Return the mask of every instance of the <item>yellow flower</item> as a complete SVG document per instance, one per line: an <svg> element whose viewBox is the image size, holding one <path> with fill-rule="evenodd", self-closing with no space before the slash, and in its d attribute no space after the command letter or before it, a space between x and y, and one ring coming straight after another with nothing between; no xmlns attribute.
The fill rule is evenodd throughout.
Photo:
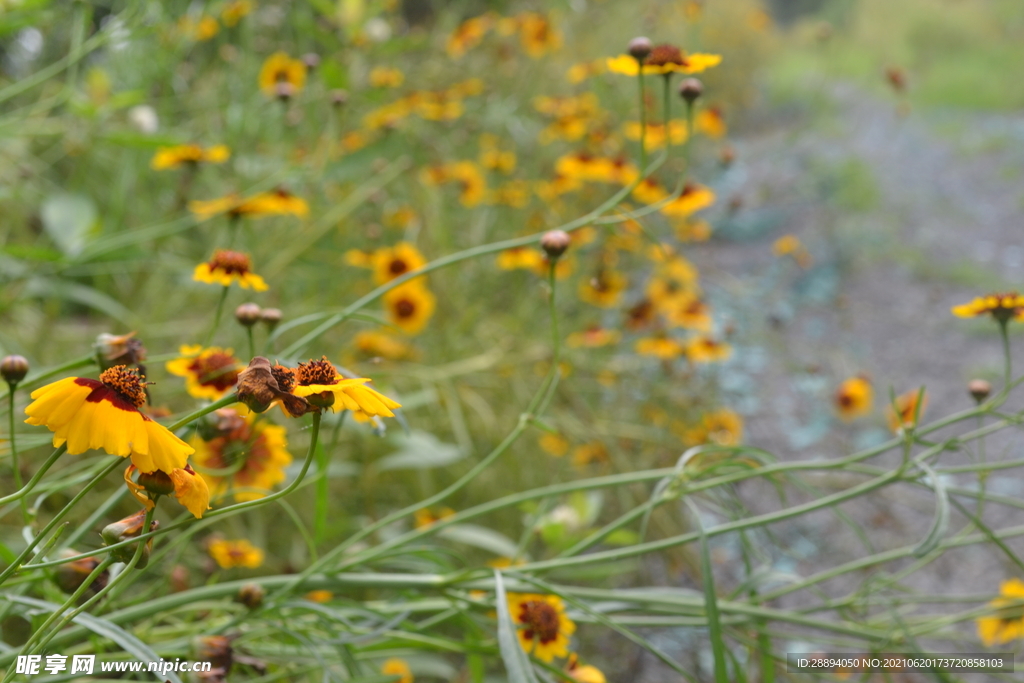
<svg viewBox="0 0 1024 683"><path fill-rule="evenodd" d="M677 256L659 265L654 275L647 284L646 295L654 307L660 311L670 309L681 303L688 303L699 294L697 270L691 263L682 257Z"/></svg>
<svg viewBox="0 0 1024 683"><path fill-rule="evenodd" d="M728 344L703 335L699 335L690 339L686 346L686 354L690 361L696 363L708 363L722 361L728 359L732 353L732 347Z"/></svg>
<svg viewBox="0 0 1024 683"><path fill-rule="evenodd" d="M670 140L672 145L679 145L684 143L688 137L686 121L680 120L671 120L667 128L663 123L647 123L644 139L645 149L649 151L659 149L665 146L666 140ZM630 121L623 124L623 134L630 140L639 140L644 129L639 122Z"/></svg>
<svg viewBox="0 0 1024 683"><path fill-rule="evenodd" d="M276 88L279 83L289 83L296 93L303 89L306 78L306 65L300 59L292 59L286 52L280 51L269 56L262 65L258 80L259 86L265 95L273 97L277 95Z"/></svg>
<svg viewBox="0 0 1024 683"><path fill-rule="evenodd" d="M204 348L200 345L182 345L179 350L182 357L166 363L166 370L173 375L186 378L186 389L191 397L216 401L234 388L242 366L239 360L233 356L233 350L216 347Z"/></svg>
<svg viewBox="0 0 1024 683"><path fill-rule="evenodd" d="M161 495L168 495L173 497L197 518L201 518L206 510L210 509L209 503L210 495L207 483L188 464L183 468L175 469L168 473L159 470L149 473L141 472L137 483L132 479L132 475L138 469L133 463L125 471L124 480L132 496L148 510L154 508L156 499Z"/></svg>
<svg viewBox="0 0 1024 683"><path fill-rule="evenodd" d="M605 60L599 59L589 62L577 63L570 67L566 74L567 79L573 84L578 84L593 76L606 73L607 69Z"/></svg>
<svg viewBox="0 0 1024 683"><path fill-rule="evenodd" d="M264 551L254 546L246 539L232 540L215 539L210 541L208 545L209 554L223 570L237 567L256 568L261 566L264 560Z"/></svg>
<svg viewBox="0 0 1024 683"><path fill-rule="evenodd" d="M567 657L570 638L575 631L576 626L565 614L565 607L562 599L552 595L510 593L507 597L509 611L513 621L518 627L517 631L520 643L524 650L545 662L550 662L556 657Z"/></svg>
<svg viewBox="0 0 1024 683"><path fill-rule="evenodd" d="M320 407L330 407L335 413L339 409L362 412L369 416L379 416L394 417L393 409L399 408L400 404L365 385L372 380L368 378L346 379L338 373L336 368L323 356L320 360L311 360L305 363L300 363L295 373L295 385L290 393L307 399L310 404Z"/></svg>
<svg viewBox="0 0 1024 683"><path fill-rule="evenodd" d="M407 334L415 335L421 332L434 313L436 302L434 295L427 289L417 283L404 284L389 291L383 297L384 304L389 320Z"/></svg>
<svg viewBox="0 0 1024 683"><path fill-rule="evenodd" d="M263 278L251 271L251 263L248 255L238 252L227 250L216 250L210 261L196 266L193 276L193 280L209 284L218 284L227 287L236 282L244 289L252 289L256 291L266 291L268 287Z"/></svg>
<svg viewBox="0 0 1024 683"><path fill-rule="evenodd" d="M186 164L193 165L200 163L222 163L230 157L230 151L226 145L216 145L205 149L195 144L186 144L169 147L160 147L152 159L150 165L153 170L163 170L176 168Z"/></svg>
<svg viewBox="0 0 1024 683"><path fill-rule="evenodd" d="M308 601L321 604L329 602L334 598L333 593L328 590L321 589L310 591L303 596Z"/></svg>
<svg viewBox="0 0 1024 683"><path fill-rule="evenodd" d="M371 131L387 128L394 128L412 113L412 109L407 99L401 99L397 101L383 106L373 110L366 114L362 120L363 127Z"/></svg>
<svg viewBox="0 0 1024 683"><path fill-rule="evenodd" d="M614 183L628 185L635 181L640 174L636 167L626 161L594 156L586 153L561 156L556 162L555 170L558 175L575 180L590 182Z"/></svg>
<svg viewBox="0 0 1024 683"><path fill-rule="evenodd" d="M381 671L383 675L398 677L396 683L413 683L414 677L406 661L399 658L389 658L382 664Z"/></svg>
<svg viewBox="0 0 1024 683"><path fill-rule="evenodd" d="M591 665L580 665L576 653L571 653L565 667L566 673L577 683L606 683L606 679L603 673L597 668Z"/></svg>
<svg viewBox="0 0 1024 683"><path fill-rule="evenodd" d="M593 441L588 443L577 446L573 451L572 458L573 465L577 467L584 467L594 462L608 462L609 455L604 445L598 441Z"/></svg>
<svg viewBox="0 0 1024 683"><path fill-rule="evenodd" d="M966 304L955 306L950 310L955 316L964 318L975 317L986 314L991 314L997 321L1004 323L1013 318L1019 317L1024 310L1024 297L1016 292L990 294L983 297L979 297Z"/></svg>
<svg viewBox="0 0 1024 683"><path fill-rule="evenodd" d="M927 409L929 397L926 391L923 392L915 389L906 392L896 397L895 402L895 413L892 405L887 407L887 420L891 431L898 432L902 429L908 429L916 426L915 413L917 418L923 417ZM919 394L921 398L919 410L918 408Z"/></svg>
<svg viewBox="0 0 1024 683"><path fill-rule="evenodd" d="M567 345L571 348L596 348L616 343L619 339L621 335L617 330L606 329L596 326L580 332L575 332L569 335L566 341Z"/></svg>
<svg viewBox="0 0 1024 683"><path fill-rule="evenodd" d="M404 73L398 69L386 67L374 67L369 74L369 81L371 86L375 88L396 88L401 86L404 81Z"/></svg>
<svg viewBox="0 0 1024 683"><path fill-rule="evenodd" d="M481 165L488 170L493 170L508 174L515 170L517 159L515 152L507 150L502 150L486 138L481 141L481 151L479 159Z"/></svg>
<svg viewBox="0 0 1024 683"><path fill-rule="evenodd" d="M192 40L200 42L208 40L216 36L220 28L218 22L212 17L208 16L204 16L196 20L186 16L180 19L177 26L183 35Z"/></svg>
<svg viewBox="0 0 1024 683"><path fill-rule="evenodd" d="M286 478L284 469L293 461L287 447L286 430L263 419L257 420L255 413L251 412L244 416L232 408L224 408L215 413L216 420L212 433L193 435L189 442L195 449L193 460L204 480L215 490L226 488L238 502L261 499Z"/></svg>
<svg viewBox="0 0 1024 683"><path fill-rule="evenodd" d="M413 355L413 349L407 344L389 335L380 332L362 331L355 336L354 345L359 352L366 356L371 357L383 358L391 360L399 360L407 358Z"/></svg>
<svg viewBox="0 0 1024 683"><path fill-rule="evenodd" d="M835 407L841 419L845 421L851 421L870 412L873 404L873 389L869 380L862 376L855 376L847 379L842 382L836 392L834 400Z"/></svg>
<svg viewBox="0 0 1024 683"><path fill-rule="evenodd" d="M253 5L252 0L230 0L221 11L221 19L225 26L232 27L238 24L242 18L246 16L252 11Z"/></svg>
<svg viewBox="0 0 1024 683"><path fill-rule="evenodd" d="M554 27L549 19L537 13L527 12L517 16L520 42L525 52L532 58L537 59L549 52L557 51L562 45L562 36Z"/></svg>
<svg viewBox="0 0 1024 683"><path fill-rule="evenodd" d="M727 132L727 128L722 111L719 107L712 106L701 110L695 117L694 126L695 130L716 139L723 137Z"/></svg>
<svg viewBox="0 0 1024 683"><path fill-rule="evenodd" d="M712 231L712 227L706 220L700 219L685 219L675 223L675 234L677 239L682 242L702 242L706 241L710 238Z"/></svg>
<svg viewBox="0 0 1024 683"><path fill-rule="evenodd" d="M742 441L743 431L743 419L737 414L726 407L703 415L700 424L682 433L683 440L689 445L698 445L704 443L713 443L721 445L737 445Z"/></svg>
<svg viewBox="0 0 1024 683"><path fill-rule="evenodd" d="M282 189L261 193L245 199L235 194L211 200L196 200L189 202L189 210L200 220L205 220L217 215L225 213L234 218L245 216L252 217L261 217L271 215L293 215L302 217L308 214L309 208L306 201Z"/></svg>
<svg viewBox="0 0 1024 683"><path fill-rule="evenodd" d="M812 257L799 239L795 235L787 234L778 238L773 244L772 250L774 255L781 257L789 255L795 260L800 267L805 268L809 267L812 261Z"/></svg>
<svg viewBox="0 0 1024 683"><path fill-rule="evenodd" d="M708 68L716 66L721 62L721 55L697 53L687 55L677 47L670 45L656 45L643 63L643 75L676 73L693 74L702 72ZM633 76L639 75L639 63L633 56L623 54L607 60L606 65L610 72Z"/></svg>
<svg viewBox="0 0 1024 683"><path fill-rule="evenodd" d="M414 512L414 524L417 529L426 528L441 520L452 516L456 514L454 510L448 507L442 507L435 512L429 508L422 508Z"/></svg>
<svg viewBox="0 0 1024 683"><path fill-rule="evenodd" d="M559 434L545 433L538 441L539 446L547 453L555 457L562 457L568 452L570 445L567 439Z"/></svg>
<svg viewBox="0 0 1024 683"><path fill-rule="evenodd" d="M677 340L666 336L657 336L655 337L648 337L637 340L635 347L636 352L641 355L650 356L664 360L670 360L679 356L683 355L686 351L685 347Z"/></svg>
<svg viewBox="0 0 1024 683"><path fill-rule="evenodd" d="M628 279L618 271L602 269L594 277L579 283L579 297L586 303L605 308L612 308L618 305L624 292L628 286Z"/></svg>
<svg viewBox="0 0 1024 683"><path fill-rule="evenodd" d="M638 201L644 204L653 204L662 201L670 196L669 192L656 180L652 178L646 178L633 189L632 195Z"/></svg>
<svg viewBox="0 0 1024 683"><path fill-rule="evenodd" d="M544 254L534 249L526 247L517 247L503 251L497 256L496 261L497 266L503 270L530 269L536 269L544 260Z"/></svg>
<svg viewBox="0 0 1024 683"><path fill-rule="evenodd" d="M665 300L662 305L658 307L658 311L670 327L681 327L685 329L706 333L711 331L713 322L709 306L697 296L684 296Z"/></svg>
<svg viewBox="0 0 1024 683"><path fill-rule="evenodd" d="M53 445L58 447L66 443L68 453L74 455L95 448L123 457L131 456L132 463L145 472L160 470L167 473L184 467L193 449L167 429L139 411L146 401L144 378L135 370L119 365L104 371L98 381L88 378L68 377L35 390L31 395L33 402L25 408L27 424L45 426L54 432Z"/></svg>
<svg viewBox="0 0 1024 683"><path fill-rule="evenodd" d="M459 58L468 50L478 45L486 34L494 25L493 15L488 14L466 20L447 38L446 50L450 57Z"/></svg>
<svg viewBox="0 0 1024 683"><path fill-rule="evenodd" d="M988 603L997 612L992 616L982 617L976 620L978 635L986 647L999 645L1024 638L1024 582L1016 578L1002 582L1000 588L1000 597Z"/></svg>
<svg viewBox="0 0 1024 683"><path fill-rule="evenodd" d="M706 186L693 183L687 183L679 197L672 200L660 209L661 214L674 217L687 217L698 211L713 205L715 201L715 193Z"/></svg>
<svg viewBox="0 0 1024 683"><path fill-rule="evenodd" d="M372 254L372 266L374 270L374 279L377 285L384 284L410 271L417 270L428 262L419 251L412 244L403 241L391 247L379 249ZM423 278L418 276L409 282L422 282Z"/></svg>
<svg viewBox="0 0 1024 683"><path fill-rule="evenodd" d="M515 208L522 208L528 205L531 197L530 187L528 181L517 179L508 182L496 188L489 195L488 202L493 204L509 206Z"/></svg>

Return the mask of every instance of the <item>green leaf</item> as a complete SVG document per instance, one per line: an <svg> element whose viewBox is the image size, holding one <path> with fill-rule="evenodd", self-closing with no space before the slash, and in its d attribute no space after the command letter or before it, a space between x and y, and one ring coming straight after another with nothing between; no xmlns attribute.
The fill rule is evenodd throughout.
<svg viewBox="0 0 1024 683"><path fill-rule="evenodd" d="M711 560L707 534L701 519L699 511L693 503L687 500L688 505L693 513L700 535L701 568L709 632L713 655L715 679L716 683L730 683L726 667L726 646L723 639L712 565Z"/></svg>
<svg viewBox="0 0 1024 683"><path fill-rule="evenodd" d="M914 550L914 557L921 557L931 552L939 543L948 528L949 516L949 499L945 483L930 467L922 462L917 465L928 474L931 480L931 486L935 492L936 504L936 510L931 529L926 537Z"/></svg>
<svg viewBox="0 0 1024 683"><path fill-rule="evenodd" d="M538 683L531 664L521 646L508 607L507 597L501 572L495 569L495 594L498 626L498 638L499 650L507 670L509 683Z"/></svg>
<svg viewBox="0 0 1024 683"><path fill-rule="evenodd" d="M616 546L629 546L640 542L640 537L637 532L627 529L619 529L609 534L604 540L605 544Z"/></svg>
<svg viewBox="0 0 1024 683"><path fill-rule="evenodd" d="M378 460L375 464L376 468L381 471L404 469L427 469L446 466L454 463L466 457L466 453L457 446L441 442L434 436L426 432L415 430L408 435L395 438L400 446L399 450Z"/></svg>
<svg viewBox="0 0 1024 683"><path fill-rule="evenodd" d="M486 550L500 556L513 557L517 554L517 544L506 536L489 528L472 524L454 524L440 530L437 535L442 538Z"/></svg>
<svg viewBox="0 0 1024 683"><path fill-rule="evenodd" d="M51 195L43 200L40 210L40 215L45 231L66 256L77 256L85 247L89 240L89 236L97 222L97 208L91 199L83 195L64 193Z"/></svg>

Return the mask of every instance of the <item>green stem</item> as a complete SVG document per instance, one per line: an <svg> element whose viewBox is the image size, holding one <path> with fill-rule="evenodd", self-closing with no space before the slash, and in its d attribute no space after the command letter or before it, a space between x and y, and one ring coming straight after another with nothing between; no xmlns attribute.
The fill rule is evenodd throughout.
<svg viewBox="0 0 1024 683"><path fill-rule="evenodd" d="M26 485L13 493L0 498L0 506L18 499L22 499L32 491L48 470L60 457L66 451L67 445L63 444L55 450L43 465L33 476Z"/></svg>
<svg viewBox="0 0 1024 683"><path fill-rule="evenodd" d="M664 131L666 142L666 150L668 155L671 156L672 140L670 129L670 117L671 101L670 92L671 74L667 73L663 75L663 118Z"/></svg>
<svg viewBox="0 0 1024 683"><path fill-rule="evenodd" d="M218 327L223 311L224 306L230 287L228 286L223 286L221 294L219 298L212 324L211 328L205 339L204 347L209 347L212 342Z"/></svg>
<svg viewBox="0 0 1024 683"><path fill-rule="evenodd" d="M646 157L647 153L646 148L646 106L645 97L645 91L643 69L642 63L638 61L638 70L637 79L639 90L639 114L641 131L640 136L640 166L642 170L646 165Z"/></svg>
<svg viewBox="0 0 1024 683"><path fill-rule="evenodd" d="M1008 333L1008 326L1007 321L999 321L1000 333L1004 357L1004 387L1009 388L1011 384L1011 379L1012 375L1011 368L1011 357Z"/></svg>
<svg viewBox="0 0 1024 683"><path fill-rule="evenodd" d="M8 382L10 403L9 416L9 441L11 453L11 462L12 470L16 491L22 490L22 480L16 443L15 424L15 399L17 382ZM27 503L24 496L19 499L24 525L29 526L31 519L28 510Z"/></svg>
<svg viewBox="0 0 1024 683"><path fill-rule="evenodd" d="M250 359L256 357L255 348L254 333L252 325L248 325L246 328L248 344L249 356Z"/></svg>
<svg viewBox="0 0 1024 683"><path fill-rule="evenodd" d="M684 180L689 178L691 170L691 157L692 141L694 137L693 122L694 124L694 101L686 100L686 130L687 136L684 145L684 159L685 163L684 176Z"/></svg>
<svg viewBox="0 0 1024 683"><path fill-rule="evenodd" d="M30 388L60 374L96 363L96 358L94 354L90 354L85 356L75 359L57 367L46 371L38 375L28 377L22 384L23 387Z"/></svg>

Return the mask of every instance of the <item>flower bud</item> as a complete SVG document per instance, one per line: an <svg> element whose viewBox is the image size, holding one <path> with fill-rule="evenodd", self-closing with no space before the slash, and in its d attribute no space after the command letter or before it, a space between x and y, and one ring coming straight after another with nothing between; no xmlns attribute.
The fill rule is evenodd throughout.
<svg viewBox="0 0 1024 683"><path fill-rule="evenodd" d="M268 309L263 309L260 316L262 321L267 327L271 331L281 322L283 315L281 310L276 308L266 308Z"/></svg>
<svg viewBox="0 0 1024 683"><path fill-rule="evenodd" d="M101 561L94 557L87 557L78 559L58 566L54 573L55 582L62 591L69 594L74 593L99 565ZM103 588L109 579L109 572L104 571L95 579L88 590L94 593ZM68 558L80 554L75 550L66 547L57 554L59 558Z"/></svg>
<svg viewBox="0 0 1024 683"><path fill-rule="evenodd" d="M679 86L679 95L690 105L703 94L703 83L698 79L690 77L683 80Z"/></svg>
<svg viewBox="0 0 1024 683"><path fill-rule="evenodd" d="M286 102L294 96L295 92L295 87L289 82L282 81L276 84L275 89L275 96L283 102Z"/></svg>
<svg viewBox="0 0 1024 683"><path fill-rule="evenodd" d="M227 636L217 635L213 636L201 636L193 639L193 659L200 661L210 661L213 669L221 669L226 673L230 671L233 661L232 639Z"/></svg>
<svg viewBox="0 0 1024 683"><path fill-rule="evenodd" d="M974 399L979 404L985 400L991 393L992 388L990 383L984 380L976 379L969 382L968 386L968 390L970 394Z"/></svg>
<svg viewBox="0 0 1024 683"><path fill-rule="evenodd" d="M645 37L636 37L630 41L628 48L629 54L639 61L643 61L651 52L653 48L651 40Z"/></svg>
<svg viewBox="0 0 1024 683"><path fill-rule="evenodd" d="M341 89L331 91L330 96L330 100L333 106L340 107L346 104L348 100L348 91Z"/></svg>
<svg viewBox="0 0 1024 683"><path fill-rule="evenodd" d="M19 355L12 355L4 357L0 364L0 374L8 384L16 384L23 380L29 370L29 363L25 358Z"/></svg>
<svg viewBox="0 0 1024 683"><path fill-rule="evenodd" d="M301 56L301 60L309 71L313 71L318 68L321 62L321 57L315 53L307 53Z"/></svg>
<svg viewBox="0 0 1024 683"><path fill-rule="evenodd" d="M236 596L235 600L240 603L251 609L257 609L262 605L265 594L265 590L259 584L253 583L247 583L240 588Z"/></svg>
<svg viewBox="0 0 1024 683"><path fill-rule="evenodd" d="M113 545L137 537L141 534L146 515L146 510L142 510L114 523L107 525L100 533L105 545ZM136 551L137 546L127 545L112 550L110 556L116 561L126 563L130 562ZM146 543L136 568L140 569L145 567L148 562L154 540L150 538ZM155 530L160 526L155 519L150 525L149 531Z"/></svg>
<svg viewBox="0 0 1024 683"><path fill-rule="evenodd" d="M249 328L261 320L262 314L261 308L256 303L243 303L236 308L235 313L236 320L243 326Z"/></svg>
<svg viewBox="0 0 1024 683"><path fill-rule="evenodd" d="M553 230L545 233L542 237L540 243L542 248L552 260L559 258L569 248L571 241L571 237L565 231L559 230Z"/></svg>

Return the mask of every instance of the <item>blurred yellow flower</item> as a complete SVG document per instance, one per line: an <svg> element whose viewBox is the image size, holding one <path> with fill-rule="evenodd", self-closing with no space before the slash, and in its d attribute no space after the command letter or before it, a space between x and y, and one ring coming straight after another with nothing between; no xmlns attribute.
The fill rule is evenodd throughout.
<svg viewBox="0 0 1024 683"><path fill-rule="evenodd" d="M375 67L370 71L369 78L370 85L375 88L396 88L401 86L404 81L404 75L402 71L396 68L384 67Z"/></svg>
<svg viewBox="0 0 1024 683"><path fill-rule="evenodd" d="M526 54L535 59L539 58L550 52L557 51L562 45L562 35L553 25L549 18L535 12L527 12L516 17L521 44Z"/></svg>
<svg viewBox="0 0 1024 683"><path fill-rule="evenodd" d="M966 304L955 306L950 310L955 316L964 318L975 317L986 314L991 314L997 321L1005 322L1015 317L1019 318L1024 310L1024 295L1013 292L989 294L983 297L979 297Z"/></svg>
<svg viewBox="0 0 1024 683"><path fill-rule="evenodd" d="M277 87L279 83L289 83L296 93L302 90L305 84L307 72L307 67L303 61L291 58L287 53L280 51L269 56L263 64L258 79L259 87L264 94L272 97L277 95Z"/></svg>
<svg viewBox="0 0 1024 683"><path fill-rule="evenodd" d="M182 357L167 362L165 367L169 374L186 378L186 391L194 398L216 401L234 388L240 371L243 367L241 362L233 355L233 350L216 347L204 348L200 345L184 345L178 350Z"/></svg>
<svg viewBox="0 0 1024 683"><path fill-rule="evenodd" d="M624 292L628 286L628 280L622 273L608 269L601 269L592 277L580 282L578 291L581 301L603 308L612 308L618 305Z"/></svg>
<svg viewBox="0 0 1024 683"><path fill-rule="evenodd" d="M658 308L658 312L663 318L669 327L679 327L690 330L706 333L711 331L713 323L710 307L698 297L690 295L681 297L666 298Z"/></svg>
<svg viewBox="0 0 1024 683"><path fill-rule="evenodd" d="M686 349L686 354L690 361L696 363L709 363L727 360L732 354L732 347L726 343L704 335L699 335L692 338L687 342Z"/></svg>
<svg viewBox="0 0 1024 683"><path fill-rule="evenodd" d="M502 251L496 258L496 263L499 268L503 270L528 269L535 270L544 262L544 254L538 250L528 247L518 247Z"/></svg>
<svg viewBox="0 0 1024 683"><path fill-rule="evenodd" d="M616 343L619 339L621 335L617 330L603 328L596 326L580 332L575 332L569 335L566 340L566 344L571 348L596 348Z"/></svg>
<svg viewBox="0 0 1024 683"><path fill-rule="evenodd" d="M334 595L331 591L323 589L310 591L304 595L305 599L311 602L322 604L329 602L333 599Z"/></svg>
<svg viewBox="0 0 1024 683"><path fill-rule="evenodd" d="M408 242L403 241L392 246L379 249L374 252L371 257L375 284L384 284L408 272L418 269L427 264L427 261L415 246ZM423 277L417 277L409 282L424 282Z"/></svg>
<svg viewBox="0 0 1024 683"><path fill-rule="evenodd" d="M643 62L643 71L644 75L653 74L667 74L674 73L693 74L702 72L707 69L718 65L722 60L721 55L697 53L687 55L678 47L666 44L656 45ZM639 75L639 64L636 58L629 55L624 54L607 60L606 65L610 72L633 76Z"/></svg>
<svg viewBox="0 0 1024 683"><path fill-rule="evenodd" d="M606 679L603 673L597 668L591 665L581 665L578 660L576 653L571 653L565 666L566 673L577 683L606 683Z"/></svg>
<svg viewBox="0 0 1024 683"><path fill-rule="evenodd" d="M562 457L569 451L570 445L568 440L564 437L558 434L546 433L539 438L538 443L542 450L555 457Z"/></svg>
<svg viewBox="0 0 1024 683"><path fill-rule="evenodd" d="M253 4L252 0L232 0L225 5L221 11L221 19L225 26L229 27L233 27L239 23L241 19L248 15L253 10Z"/></svg>
<svg viewBox="0 0 1024 683"><path fill-rule="evenodd" d="M639 355L650 356L663 360L670 360L685 354L686 350L684 346L677 340L670 337L660 336L648 337L638 339L635 345L635 350Z"/></svg>
<svg viewBox="0 0 1024 683"><path fill-rule="evenodd" d="M400 340L381 332L363 331L355 336L353 343L357 350L365 356L383 358L391 360L399 360L407 358L413 355L412 347Z"/></svg>
<svg viewBox="0 0 1024 683"><path fill-rule="evenodd" d="M439 521L455 515L455 510L443 506L435 510L428 508L422 508L414 512L414 522L415 528L420 529L429 527Z"/></svg>
<svg viewBox="0 0 1024 683"><path fill-rule="evenodd" d="M572 462L575 467L584 467L592 463L599 462L607 462L609 459L609 455L603 443L599 441L593 441L577 446L572 452Z"/></svg>
<svg viewBox="0 0 1024 683"><path fill-rule="evenodd" d="M929 397L927 392L915 389L906 392L896 397L895 402L895 408L891 405L887 406L886 414L890 430L897 433L902 429L908 429L916 426L915 414L917 419L924 416L928 405ZM920 397L920 409L918 407Z"/></svg>
<svg viewBox="0 0 1024 683"><path fill-rule="evenodd" d="M181 33L189 39L200 42L209 40L218 34L220 27L216 19L209 16L202 16L197 20L187 16L183 16L178 23L178 28Z"/></svg>
<svg viewBox="0 0 1024 683"><path fill-rule="evenodd" d="M839 385L834 398L834 404L837 412L843 421L851 421L869 413L873 404L873 389L869 380L862 376L854 376L845 380Z"/></svg>
<svg viewBox="0 0 1024 683"><path fill-rule="evenodd" d="M566 76L570 83L577 84L593 76L603 74L607 72L606 60L600 59L588 62L579 63L575 64L568 69Z"/></svg>
<svg viewBox="0 0 1024 683"><path fill-rule="evenodd" d="M384 295L383 300L389 321L407 334L415 335L421 332L434 313L436 305L436 298L427 288L417 283L404 284L389 291Z"/></svg>
<svg viewBox="0 0 1024 683"><path fill-rule="evenodd" d="M230 151L226 145L216 145L205 149L195 144L186 144L169 147L160 147L150 162L151 168L155 170L163 170L176 168L185 165L196 165L200 163L213 163L217 164L225 162L230 156Z"/></svg>
<svg viewBox="0 0 1024 683"><path fill-rule="evenodd" d="M670 120L667 127L661 123L647 123L644 144L645 149L649 151L659 149L665 146L667 140L674 145L683 144L689 136L685 120ZM622 125L624 135L627 139L639 141L641 137L641 133L645 129L636 121L628 121Z"/></svg>
<svg viewBox="0 0 1024 683"><path fill-rule="evenodd" d="M214 413L215 421L211 430L194 434L189 442L196 450L193 460L203 478L213 491L230 492L235 501L248 501L265 497L276 485L286 481L285 469L293 460L287 448L286 430L263 419L256 420L256 414L250 411L245 417L233 408L224 408Z"/></svg>
<svg viewBox="0 0 1024 683"><path fill-rule="evenodd" d="M522 648L542 661L550 662L556 657L567 657L570 638L575 631L576 626L565 614L565 607L562 599L552 595L509 593L507 597L509 613L517 627L517 634Z"/></svg>
<svg viewBox="0 0 1024 683"><path fill-rule="evenodd" d="M380 672L386 676L398 677L396 683L413 683L414 677L406 661L399 658L389 658L383 664Z"/></svg>
<svg viewBox="0 0 1024 683"><path fill-rule="evenodd" d="M245 216L254 218L272 215L294 215L301 218L309 213L309 207L305 200L298 197L283 189L278 189L273 191L261 193L248 198L243 198L235 194L211 200L196 200L189 202L189 210L200 220L205 220L217 215L226 213L233 218Z"/></svg>
<svg viewBox="0 0 1024 683"><path fill-rule="evenodd" d="M486 34L494 26L494 15L490 14L480 16L468 19L458 26L452 34L447 38L446 49L449 56L456 59L464 55L466 51L480 44Z"/></svg>
<svg viewBox="0 0 1024 683"><path fill-rule="evenodd" d="M247 539L234 540L214 539L208 543L208 553L222 569L229 569L237 567L254 568L260 567L264 560L264 551L254 546Z"/></svg>
<svg viewBox="0 0 1024 683"><path fill-rule="evenodd" d="M986 647L1003 644L1017 640L1024 639L1024 582L1016 578L1002 582L1000 586L1000 597L990 602L989 606L997 612L992 616L981 617L976 620L978 636Z"/></svg>
<svg viewBox="0 0 1024 683"><path fill-rule="evenodd" d="M633 198L644 204L653 204L669 198L670 194L658 181L649 177L643 180L633 189L632 194ZM664 213L664 206L662 210Z"/></svg>
<svg viewBox="0 0 1024 683"><path fill-rule="evenodd" d="M245 289L252 289L256 291L266 291L268 287L263 278L251 271L251 262L248 255L238 252L227 250L216 250L210 261L197 265L193 274L193 280L209 284L217 284L227 287L234 283Z"/></svg>
<svg viewBox="0 0 1024 683"><path fill-rule="evenodd" d="M688 217L697 212L714 204L716 198L714 192L705 186L694 183L686 183L681 194L660 208L660 212L667 216L682 218Z"/></svg>
<svg viewBox="0 0 1024 683"><path fill-rule="evenodd" d="M695 117L694 126L695 130L715 139L723 137L727 132L727 128L722 110L717 105L700 110Z"/></svg>

